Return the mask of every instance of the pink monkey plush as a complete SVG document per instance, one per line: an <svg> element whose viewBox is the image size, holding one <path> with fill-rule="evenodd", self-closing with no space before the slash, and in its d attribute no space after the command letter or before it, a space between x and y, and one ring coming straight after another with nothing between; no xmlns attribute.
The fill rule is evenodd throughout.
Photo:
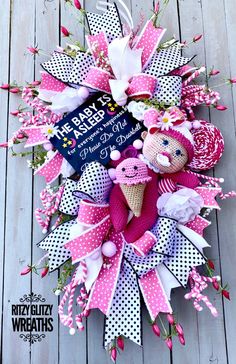
<svg viewBox="0 0 236 364"><path fill-rule="evenodd" d="M158 216L156 204L160 193L167 192L172 192L176 190L178 185L194 189L199 183L199 179L183 170L184 166L192 160L194 152L192 133L186 128L181 126L166 130L161 131L155 126L143 134L144 140L142 153L139 157L140 160L134 158L130 158L121 162L116 169L117 183L111 192L110 201L110 212L113 225L116 231L123 232L125 238L128 243L132 243L141 237L148 230L153 226ZM138 215L133 216L128 223L129 212L132 208L129 201L130 199L142 202ZM141 195L135 194L135 188L129 190L127 186L135 185L135 183L142 184L141 179L144 178L143 183L147 183ZM127 197L129 192L123 192L128 189L132 197ZM151 181L145 180L147 176L151 177ZM135 172L138 172L137 176Z"/></svg>

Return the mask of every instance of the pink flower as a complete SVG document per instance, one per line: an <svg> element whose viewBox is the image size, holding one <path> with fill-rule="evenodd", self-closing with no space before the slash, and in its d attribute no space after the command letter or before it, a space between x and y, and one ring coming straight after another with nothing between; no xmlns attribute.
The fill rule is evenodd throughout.
<svg viewBox="0 0 236 364"><path fill-rule="evenodd" d="M27 47L28 51L33 54L38 54L39 53L39 49L37 47L29 46L31 47Z"/></svg>
<svg viewBox="0 0 236 364"><path fill-rule="evenodd" d="M81 10L82 7L80 1L78 0L74 0L74 6L79 10Z"/></svg>
<svg viewBox="0 0 236 364"><path fill-rule="evenodd" d="M3 148L7 148L8 146L8 142L3 142L5 143L0 143L0 147Z"/></svg>
<svg viewBox="0 0 236 364"><path fill-rule="evenodd" d="M66 37L69 37L71 33L70 33L66 27L62 26L61 25L61 30L62 34Z"/></svg>
<svg viewBox="0 0 236 364"><path fill-rule="evenodd" d="M41 273L41 278L43 278L48 274L49 268L47 265L46 268L45 266Z"/></svg>
<svg viewBox="0 0 236 364"><path fill-rule="evenodd" d="M19 112L19 110L16 110L9 113L13 116L18 116Z"/></svg>
<svg viewBox="0 0 236 364"><path fill-rule="evenodd" d="M119 348L120 349L123 351L124 351L124 340L122 336L119 336L117 339L117 345Z"/></svg>
<svg viewBox="0 0 236 364"><path fill-rule="evenodd" d="M230 295L228 291L227 290L223 289L221 293L222 293L222 294L226 299L230 300Z"/></svg>
<svg viewBox="0 0 236 364"><path fill-rule="evenodd" d="M218 282L217 282L215 279L212 283L213 288L217 291L218 291L220 287Z"/></svg>
<svg viewBox="0 0 236 364"><path fill-rule="evenodd" d="M184 332L182 327L178 322L175 327L175 328L177 332L180 336L184 336Z"/></svg>
<svg viewBox="0 0 236 364"><path fill-rule="evenodd" d="M0 87L0 88L4 90L8 90L10 87L10 85L8 84L2 84Z"/></svg>
<svg viewBox="0 0 236 364"><path fill-rule="evenodd" d="M235 77L231 79L229 79L229 81L231 84L235 84L236 82L236 77Z"/></svg>
<svg viewBox="0 0 236 364"><path fill-rule="evenodd" d="M28 266L26 267L21 271L20 275L26 275L32 271L32 267Z"/></svg>
<svg viewBox="0 0 236 364"><path fill-rule="evenodd" d="M212 69L209 74L210 76L214 76L220 73L220 71L218 70Z"/></svg>
<svg viewBox="0 0 236 364"><path fill-rule="evenodd" d="M33 86L37 86L41 84L41 81L40 80L36 80L32 82L31 85Z"/></svg>
<svg viewBox="0 0 236 364"><path fill-rule="evenodd" d="M216 105L215 108L220 111L224 111L227 110L227 107L223 105Z"/></svg>
<svg viewBox="0 0 236 364"><path fill-rule="evenodd" d="M159 1L155 4L154 8L154 12L156 13L160 12L159 11L160 4Z"/></svg>
<svg viewBox="0 0 236 364"><path fill-rule="evenodd" d="M212 270L216 269L215 268L214 264L212 260L208 259L207 263L209 268Z"/></svg>
<svg viewBox="0 0 236 364"><path fill-rule="evenodd" d="M10 91L12 93L16 94L20 92L20 89L17 87L13 87L15 88L11 88Z"/></svg>
<svg viewBox="0 0 236 364"><path fill-rule="evenodd" d="M22 133L20 133L17 135L17 139L24 139L25 137L26 136Z"/></svg>
<svg viewBox="0 0 236 364"><path fill-rule="evenodd" d="M167 346L171 351L173 347L172 340L171 338L167 338L166 340L165 338L165 342Z"/></svg>
<svg viewBox="0 0 236 364"><path fill-rule="evenodd" d="M111 359L114 363L116 361L117 355L117 350L114 346L111 350Z"/></svg>
<svg viewBox="0 0 236 364"><path fill-rule="evenodd" d="M178 335L179 341L181 344L181 345L185 345L185 340L184 336L180 335Z"/></svg>
<svg viewBox="0 0 236 364"><path fill-rule="evenodd" d="M167 317L166 315L168 322L172 325L174 325L175 322L174 317L172 314L167 314Z"/></svg>
<svg viewBox="0 0 236 364"><path fill-rule="evenodd" d="M202 34L198 35L195 35L193 39L193 41L194 43L200 40L203 36Z"/></svg>
<svg viewBox="0 0 236 364"><path fill-rule="evenodd" d="M160 337L160 335L161 333L159 328L157 324L156 323L152 325L152 329L154 334L159 337Z"/></svg>

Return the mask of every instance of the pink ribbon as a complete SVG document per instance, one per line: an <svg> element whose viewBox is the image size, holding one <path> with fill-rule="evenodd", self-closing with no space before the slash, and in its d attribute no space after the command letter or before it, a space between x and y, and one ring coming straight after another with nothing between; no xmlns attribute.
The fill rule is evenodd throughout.
<svg viewBox="0 0 236 364"><path fill-rule="evenodd" d="M204 202L204 207L210 208L214 208L219 210L220 208L218 204L215 199L216 196L221 193L222 189L221 188L211 187L198 187L194 190L203 198Z"/></svg>
<svg viewBox="0 0 236 364"><path fill-rule="evenodd" d="M28 137L28 138L24 146L25 148L43 144L43 143L47 143L49 141L48 139L43 133L45 129L45 126L32 126L30 127L25 127L21 128L21 132L22 130Z"/></svg>
<svg viewBox="0 0 236 364"><path fill-rule="evenodd" d="M36 175L37 174L43 176L45 179L47 184L49 184L53 182L60 174L63 161L63 156L57 151L37 170L36 170L34 174Z"/></svg>
<svg viewBox="0 0 236 364"><path fill-rule="evenodd" d="M83 85L101 91L108 93L111 93L109 81L115 78L109 65L108 54L108 41L105 32L101 32L96 35L91 35L86 37L89 49L92 54L95 61L96 67L92 66L86 76L85 80L83 81ZM149 21L144 28L134 48L135 49L142 49L142 56L141 60L143 69L145 69L157 48L160 41L165 31L163 28L157 28L154 26L152 21ZM149 74L141 73L132 76L128 82L129 84L126 92L129 97L138 97L151 98L155 91L157 86L157 79Z"/></svg>
<svg viewBox="0 0 236 364"><path fill-rule="evenodd" d="M197 215L193 221L187 223L186 226L194 231L200 235L203 236L204 229L210 225L212 223L202 217L203 216Z"/></svg>

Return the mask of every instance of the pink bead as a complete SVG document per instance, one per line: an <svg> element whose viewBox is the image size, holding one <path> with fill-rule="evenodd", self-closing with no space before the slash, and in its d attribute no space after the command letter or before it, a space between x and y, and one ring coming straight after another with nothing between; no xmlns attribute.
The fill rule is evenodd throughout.
<svg viewBox="0 0 236 364"><path fill-rule="evenodd" d="M143 146L143 142L139 139L135 140L133 143L133 147L138 150L141 150Z"/></svg>
<svg viewBox="0 0 236 364"><path fill-rule="evenodd" d="M116 254L117 250L116 246L112 241L109 241L105 242L102 246L102 252L104 256L109 257L109 258L114 256Z"/></svg>
<svg viewBox="0 0 236 364"><path fill-rule="evenodd" d="M200 128L201 126L201 124L199 120L195 120L193 123L193 128L196 129Z"/></svg>
<svg viewBox="0 0 236 364"><path fill-rule="evenodd" d="M115 180L116 178L116 172L115 168L110 168L109 170L108 168L108 173L111 180Z"/></svg>
<svg viewBox="0 0 236 364"><path fill-rule="evenodd" d="M78 96L82 98L83 99L87 99L89 95L89 90L85 87L81 87L78 91Z"/></svg>
<svg viewBox="0 0 236 364"><path fill-rule="evenodd" d="M121 157L121 153L117 150L113 150L110 154L110 156L111 160L116 161L118 161Z"/></svg>
<svg viewBox="0 0 236 364"><path fill-rule="evenodd" d="M53 149L53 145L49 142L47 142L43 144L43 148L47 151L51 151Z"/></svg>

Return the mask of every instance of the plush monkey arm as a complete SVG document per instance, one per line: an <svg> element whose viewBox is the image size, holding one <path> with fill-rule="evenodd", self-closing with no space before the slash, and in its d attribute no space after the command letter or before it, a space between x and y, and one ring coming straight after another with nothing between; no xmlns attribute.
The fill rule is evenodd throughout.
<svg viewBox="0 0 236 364"><path fill-rule="evenodd" d="M170 179L177 184L180 185L193 189L197 187L198 186L200 182L198 178L198 177L195 176L185 171L181 171L171 174L164 174L163 177L166 178Z"/></svg>
<svg viewBox="0 0 236 364"><path fill-rule="evenodd" d="M124 230L127 224L128 219L129 211L125 198L121 190L119 185L115 185L112 190L111 192L110 199L110 214L113 226L117 232L120 232Z"/></svg>
<svg viewBox="0 0 236 364"><path fill-rule="evenodd" d="M147 185L144 193L144 197L141 216L139 217L133 217L126 227L124 231L124 236L127 242L131 243L135 241L140 238L143 234L153 226L157 219L158 215L157 209L156 205L158 197L158 175L151 171L149 171L149 175L153 178Z"/></svg>

